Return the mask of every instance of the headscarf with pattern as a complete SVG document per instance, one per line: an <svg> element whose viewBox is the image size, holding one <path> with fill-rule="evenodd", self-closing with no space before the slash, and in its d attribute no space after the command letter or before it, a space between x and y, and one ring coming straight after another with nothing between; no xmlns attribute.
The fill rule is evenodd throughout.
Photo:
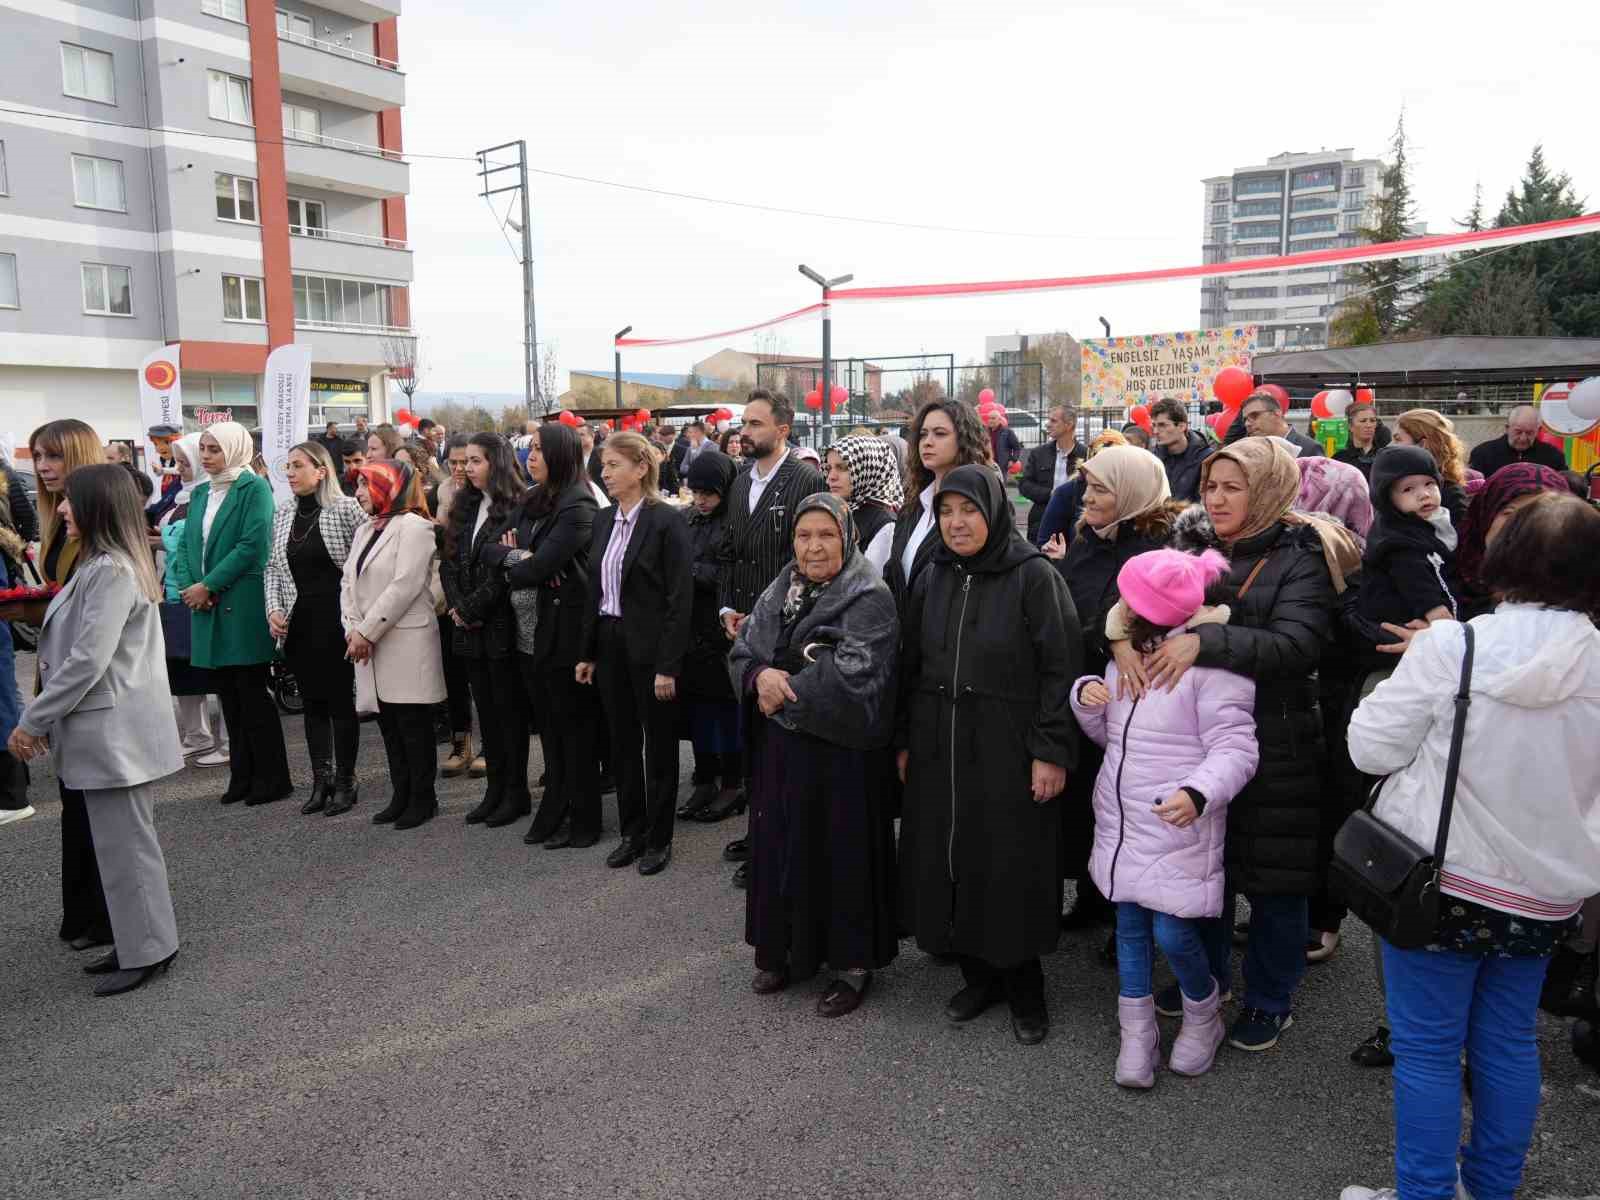
<svg viewBox="0 0 1600 1200"><path fill-rule="evenodd" d="M852 512L859 510L864 503L876 503L896 513L904 503L904 488L900 470L893 449L879 437L856 435L845 437L828 448L843 459L851 479L851 494L847 503Z"/></svg>
<svg viewBox="0 0 1600 1200"><path fill-rule="evenodd" d="M818 596L839 576L859 551L856 544L857 537L854 520L846 503L826 491L805 497L795 508L796 528L800 519L809 512L823 511L837 523L842 541L842 554L840 571L826 581L810 581L794 560L790 565L790 581L782 607L782 622L785 627L792 625L814 607Z"/></svg>
<svg viewBox="0 0 1600 1200"><path fill-rule="evenodd" d="M414 512L426 517L426 512L414 505L398 509L393 507L409 494L415 471L408 462L398 459L372 462L353 469L352 473L366 480L372 509L371 516L375 532L382 529L390 519L406 512Z"/></svg>
<svg viewBox="0 0 1600 1200"><path fill-rule="evenodd" d="M1455 564L1458 575L1473 588L1480 588L1478 577L1486 551L1486 535L1494 520L1509 503L1523 496L1539 492L1567 493L1569 489L1563 474L1548 467L1529 462L1507 464L1495 472L1472 498L1460 529Z"/></svg>

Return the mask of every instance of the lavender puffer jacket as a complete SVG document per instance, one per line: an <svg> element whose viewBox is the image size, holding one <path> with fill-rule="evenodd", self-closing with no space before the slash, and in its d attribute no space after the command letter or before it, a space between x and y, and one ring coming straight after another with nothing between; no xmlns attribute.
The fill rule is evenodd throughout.
<svg viewBox="0 0 1600 1200"><path fill-rule="evenodd" d="M1112 662L1103 680L1114 698L1100 709L1083 706L1078 695L1093 675L1079 680L1072 688L1072 709L1085 734L1107 750L1094 790L1095 839L1088 869L1097 887L1111 901L1136 903L1151 910L1185 918L1217 917L1222 911L1227 805L1254 775L1259 758L1254 716L1255 685L1252 679L1215 668L1190 667L1172 691L1150 691L1139 701L1116 699L1118 671ZM1152 813L1154 806L1185 785L1197 789L1206 799L1204 811L1186 830L1168 824Z"/></svg>

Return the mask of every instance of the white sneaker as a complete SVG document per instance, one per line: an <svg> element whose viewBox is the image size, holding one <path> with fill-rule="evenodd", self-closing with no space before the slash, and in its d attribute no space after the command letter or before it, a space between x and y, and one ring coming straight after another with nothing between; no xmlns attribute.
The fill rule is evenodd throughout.
<svg viewBox="0 0 1600 1200"><path fill-rule="evenodd" d="M0 809L0 825L16 822L35 815L35 808L29 804L17 809Z"/></svg>
<svg viewBox="0 0 1600 1200"><path fill-rule="evenodd" d="M1309 963L1319 963L1330 959L1338 949L1341 939L1338 931L1314 931L1308 943L1306 958Z"/></svg>
<svg viewBox="0 0 1600 1200"><path fill-rule="evenodd" d="M214 750L195 757L192 761L194 765L204 767L211 767L229 765L231 759L229 755Z"/></svg>
<svg viewBox="0 0 1600 1200"><path fill-rule="evenodd" d="M1343 1189L1340 1195L1340 1200L1399 1200L1399 1192L1392 1188L1374 1189L1362 1186L1352 1185Z"/></svg>

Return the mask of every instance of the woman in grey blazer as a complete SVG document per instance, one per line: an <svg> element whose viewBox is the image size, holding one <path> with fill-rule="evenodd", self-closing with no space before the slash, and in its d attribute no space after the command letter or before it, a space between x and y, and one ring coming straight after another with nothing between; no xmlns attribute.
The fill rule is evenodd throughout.
<svg viewBox="0 0 1600 1200"><path fill-rule="evenodd" d="M170 700L158 603L160 590L146 544L140 498L129 473L118 464L80 467L65 479L65 501L57 511L81 547L76 571L45 612L38 649L40 689L8 741L11 752L26 762L54 748L62 784L83 791L114 938L114 952L84 970L107 976L95 989L95 995L112 995L134 989L171 965L179 944L165 865L152 820L153 782L182 769L183 759Z"/></svg>

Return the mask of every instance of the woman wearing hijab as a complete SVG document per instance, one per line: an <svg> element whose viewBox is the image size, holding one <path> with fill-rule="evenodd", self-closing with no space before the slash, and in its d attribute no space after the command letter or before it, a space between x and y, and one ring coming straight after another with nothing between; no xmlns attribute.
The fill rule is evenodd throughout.
<svg viewBox="0 0 1600 1200"><path fill-rule="evenodd" d="M357 467L357 501L372 519L355 530L341 575L341 607L346 653L355 666L357 698L362 711L377 711L393 789L389 805L372 817L374 824L392 823L397 830L417 828L437 812L435 788L436 750L432 726L432 706L445 698L446 690L437 635L431 581L437 539L426 509L421 478L406 461L388 460Z"/></svg>
<svg viewBox="0 0 1600 1200"><path fill-rule="evenodd" d="M796 506L794 557L743 624L728 661L730 677L746 705L752 757L751 866L746 912L746 942L755 949L754 991L767 995L813 975L826 963L835 975L816 1003L819 1016L833 1018L853 1011L863 1000L874 970L887 966L897 953L892 815L884 800L895 714L895 661L899 632L893 598L860 549L849 507L835 495L818 492Z"/></svg>
<svg viewBox="0 0 1600 1200"><path fill-rule="evenodd" d="M1513 514L1539 494L1547 492L1561 494L1569 491L1561 472L1530 462L1509 464L1495 472L1471 501L1459 530L1455 567L1460 589L1458 604L1460 619L1467 620L1493 611L1495 602L1480 578L1480 574L1491 532L1503 527Z"/></svg>
<svg viewBox="0 0 1600 1200"><path fill-rule="evenodd" d="M357 801L355 767L359 743L359 725L353 702L354 683L340 611L341 578L354 533L367 518L357 500L344 496L326 448L316 442L304 442L290 449L285 469L292 496L279 504L275 513L265 581L269 630L279 642L300 688L306 742L312 770L312 788L301 814L339 815L350 810Z"/></svg>
<svg viewBox="0 0 1600 1200"><path fill-rule="evenodd" d="M1046 548L1052 540L1058 537L1067 545L1071 544L1075 536L1082 510L1084 485L1081 476L1081 469L1084 462L1110 447L1125 447L1130 444L1121 433L1108 429L1095 436L1088 445L1086 457L1067 481L1053 491L1045 508L1037 532L1037 543Z"/></svg>
<svg viewBox="0 0 1600 1200"><path fill-rule="evenodd" d="M180 563L184 553L183 534L194 489L205 476L199 465L199 432L186 434L172 443L172 459L181 486L158 529L166 559L163 578L164 598L162 613L169 684L175 701L182 750L196 765L210 767L226 765L231 757L225 722L217 721L214 733L209 710L212 684L209 672L193 666L190 657L190 614L180 597L179 577L191 583L194 576Z"/></svg>
<svg viewBox="0 0 1600 1200"><path fill-rule="evenodd" d="M725 569L722 546L728 519L727 498L738 470L731 458L706 445L688 466L685 478L693 499L688 511L694 593L690 622L690 644L684 660L682 686L694 756L691 796L677 812L680 817L711 823L743 811L748 801L741 788L743 777L743 750L738 707L728 673L728 641L719 616L719 595Z"/></svg>
<svg viewBox="0 0 1600 1200"><path fill-rule="evenodd" d="M1255 776L1229 807L1225 851L1229 893L1244 892L1251 905L1244 1005L1228 1036L1230 1044L1242 1050L1267 1050L1292 1022L1292 998L1306 968L1309 898L1320 887L1319 838L1326 754L1316 680L1317 668L1331 643L1334 601L1361 562L1354 542L1343 528L1322 518L1293 511L1302 480L1293 454L1273 438L1247 437L1220 449L1202 465L1201 502L1179 517L1173 542L1181 549L1219 548L1229 559L1230 621L1166 639L1154 653L1140 657L1124 640L1112 646L1121 673L1136 696L1147 686L1171 689L1191 665L1220 667L1256 680L1255 718L1261 760ZM1207 922L1203 931L1214 972L1225 993L1231 990L1231 899L1226 899L1221 920ZM1158 1012L1181 1016L1181 995L1171 987L1157 997Z"/></svg>
<svg viewBox="0 0 1600 1200"><path fill-rule="evenodd" d="M1081 631L1082 672L1103 676L1111 653L1105 633L1106 617L1119 598L1116 580L1121 568L1136 555L1164 547L1181 506L1171 504L1168 478L1161 461L1149 452L1123 444L1114 444L1098 449L1061 490L1075 486L1081 514L1070 546L1059 533L1046 541L1044 554L1057 562L1072 598ZM1069 779L1061 808L1064 876L1076 881L1074 906L1062 919L1062 928L1069 930L1114 923L1116 909L1100 895L1087 869L1094 838L1093 794L1104 751L1086 739L1081 745L1078 766ZM1106 954L1115 955L1115 938L1112 934Z"/></svg>
<svg viewBox="0 0 1600 1200"><path fill-rule="evenodd" d="M885 580L894 594L902 615L915 581L934 556L939 545L933 495L946 474L962 465L992 465L991 440L972 406L963 401L945 398L930 401L918 411L909 428L911 446L905 488L906 498L896 522Z"/></svg>
<svg viewBox="0 0 1600 1200"><path fill-rule="evenodd" d="M207 477L194 492L185 526L178 582L182 601L191 609L191 662L211 670L231 742L230 781L220 801L226 805L242 800L254 806L288 797L293 791L280 721L268 691L268 668L276 648L267 620L264 575L271 543L274 504L270 485L246 466L255 452L250 432L235 421L209 425L198 441L200 464Z"/></svg>
<svg viewBox="0 0 1600 1200"><path fill-rule="evenodd" d="M893 546L895 519L905 500L902 477L892 449L884 440L867 435L846 437L828 448L825 479L830 493L847 502L857 533L859 548L881 575L886 569Z"/></svg>
<svg viewBox="0 0 1600 1200"><path fill-rule="evenodd" d="M1009 1000L1015 1037L1026 1045L1041 1042L1049 1032L1040 957L1056 947L1061 907L1059 815L1051 806L1077 760L1077 732L1069 701L1070 686L1082 672L1082 638L1070 593L1051 563L1015 529L1014 516L997 473L987 465L951 469L935 491L940 543L932 565L919 577L905 609L896 761L905 790L900 849L903 921L926 951L957 956L966 983L945 1009L951 1022L968 1022L1003 997Z"/></svg>

